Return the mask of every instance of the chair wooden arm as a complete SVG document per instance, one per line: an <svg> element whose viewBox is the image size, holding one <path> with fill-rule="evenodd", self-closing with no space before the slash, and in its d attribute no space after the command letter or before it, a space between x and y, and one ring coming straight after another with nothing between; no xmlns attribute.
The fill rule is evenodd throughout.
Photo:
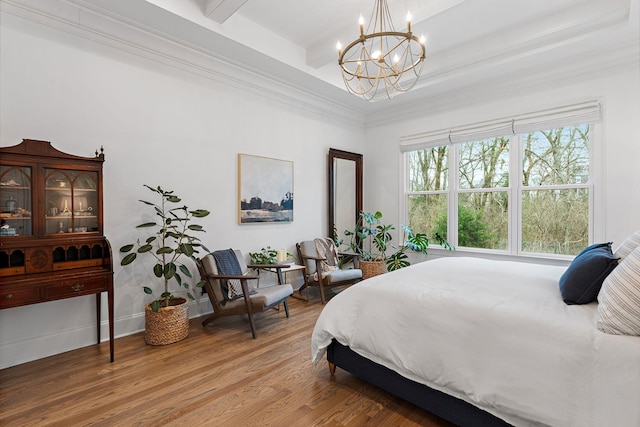
<svg viewBox="0 0 640 427"><path fill-rule="evenodd" d="M303 260L304 259L316 260L326 260L326 257L314 256L302 255Z"/></svg>
<svg viewBox="0 0 640 427"><path fill-rule="evenodd" d="M354 258L358 257L359 259L360 255L360 254L352 252L338 252L338 255L341 256L350 256Z"/></svg>
<svg viewBox="0 0 640 427"><path fill-rule="evenodd" d="M351 257L351 262L353 262L353 264L354 268L358 269L359 267L359 260L360 254L359 254L352 252L338 252L338 256L347 257Z"/></svg>
<svg viewBox="0 0 640 427"><path fill-rule="evenodd" d="M246 266L249 268L256 269L276 269L287 268L291 265L289 264L251 264Z"/></svg>
<svg viewBox="0 0 640 427"><path fill-rule="evenodd" d="M283 276L282 269L290 267L290 264L252 264L247 266L248 268L261 269L267 269L276 270L275 272L277 275L278 280L278 284L280 285L284 284L284 280Z"/></svg>
<svg viewBox="0 0 640 427"><path fill-rule="evenodd" d="M206 274L206 277L214 279L238 279L240 280L245 279L249 280L253 279L257 279L260 277L257 275L220 275Z"/></svg>

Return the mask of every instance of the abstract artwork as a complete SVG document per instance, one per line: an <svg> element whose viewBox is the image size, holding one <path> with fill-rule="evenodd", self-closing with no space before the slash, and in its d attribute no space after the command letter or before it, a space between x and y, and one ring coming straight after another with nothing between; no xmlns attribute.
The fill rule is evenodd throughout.
<svg viewBox="0 0 640 427"><path fill-rule="evenodd" d="M254 223L293 222L293 162L245 154L238 154L239 191L239 224Z"/></svg>

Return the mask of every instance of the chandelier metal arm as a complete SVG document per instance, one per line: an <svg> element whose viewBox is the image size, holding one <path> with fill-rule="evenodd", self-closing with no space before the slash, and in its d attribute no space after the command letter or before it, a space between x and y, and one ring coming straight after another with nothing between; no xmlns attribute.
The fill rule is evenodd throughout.
<svg viewBox="0 0 640 427"><path fill-rule="evenodd" d="M413 35L411 28L411 19L409 13L407 20L407 32L395 31L390 16L386 0L376 0L370 23L372 28L367 28L372 33L366 34L364 30L364 19L360 16L360 36L343 49L338 45L339 54L338 61L348 91L369 100L381 98L385 96L391 99L397 92L405 92L414 87L420 75L422 65L426 55L424 40Z"/></svg>
<svg viewBox="0 0 640 427"><path fill-rule="evenodd" d="M370 39L388 37L401 37L403 40L398 41L394 47L389 51L392 51L406 41L411 40L415 42L421 47L420 54L415 62L411 63L410 66L397 71L395 74L400 74L410 70L420 64L425 59L426 53L425 46L420 42L419 38L411 33L405 33L394 31L386 31L369 34L364 34L360 36L360 38L352 42L339 52L339 57L338 62L343 72L355 77L374 78L378 78L378 76L372 77L366 77L360 74L350 71L343 64L365 61L372 61L384 62L384 60L389 54L381 54L379 58L361 58L346 60L344 58L352 48L362 43L364 49L366 49L365 44L366 40Z"/></svg>
<svg viewBox="0 0 640 427"><path fill-rule="evenodd" d="M342 72L342 76L348 91L367 100L378 99L384 97L391 99L398 92L405 92L414 87L419 77L426 54L426 49L423 40L413 35L411 31L411 16L407 17L407 32L395 31L388 8L386 0L376 0L374 10L370 21L373 32L366 34L364 30L364 20L360 16L360 36L343 49L338 45L338 64Z"/></svg>
<svg viewBox="0 0 640 427"><path fill-rule="evenodd" d="M361 35L358 39L352 42L339 52L339 63L341 62L344 56L350 49L359 44L364 43L367 39L378 38L389 36L401 37L405 39L409 39L414 41L422 46L422 53L421 57L424 58L425 51L425 47L420 42L419 38L409 32L407 33L392 31L386 31L374 33ZM401 45L402 41L397 44L397 45Z"/></svg>

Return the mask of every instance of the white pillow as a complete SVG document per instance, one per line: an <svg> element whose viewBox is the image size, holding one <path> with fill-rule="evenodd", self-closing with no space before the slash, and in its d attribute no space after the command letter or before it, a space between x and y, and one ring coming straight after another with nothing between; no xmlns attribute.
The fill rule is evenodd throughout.
<svg viewBox="0 0 640 427"><path fill-rule="evenodd" d="M597 327L600 331L610 334L640 336L640 247L636 247L605 279L598 297L599 304L598 308Z"/></svg>
<svg viewBox="0 0 640 427"><path fill-rule="evenodd" d="M632 251L640 245L640 229L627 238L623 242L614 252L614 256L617 258L623 259L629 255Z"/></svg>

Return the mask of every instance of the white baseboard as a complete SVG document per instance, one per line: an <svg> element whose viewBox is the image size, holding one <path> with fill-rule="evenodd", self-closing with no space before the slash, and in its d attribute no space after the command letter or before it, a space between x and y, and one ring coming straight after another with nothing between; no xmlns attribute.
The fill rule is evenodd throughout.
<svg viewBox="0 0 640 427"><path fill-rule="evenodd" d="M22 338L0 343L0 369L2 369L58 354L88 346L97 344L97 333L95 324L88 323L59 330L52 333ZM144 331L144 311L115 319L114 324L115 338L120 338ZM193 318L202 316L211 313L212 309L207 297L205 296L198 300L189 303L189 317ZM100 324L101 342L109 342L109 327L107 319L103 319ZM104 351L105 363L109 363L109 351L107 346ZM117 361L118 355L116 344L115 349L115 360ZM140 345L145 345L143 340Z"/></svg>

